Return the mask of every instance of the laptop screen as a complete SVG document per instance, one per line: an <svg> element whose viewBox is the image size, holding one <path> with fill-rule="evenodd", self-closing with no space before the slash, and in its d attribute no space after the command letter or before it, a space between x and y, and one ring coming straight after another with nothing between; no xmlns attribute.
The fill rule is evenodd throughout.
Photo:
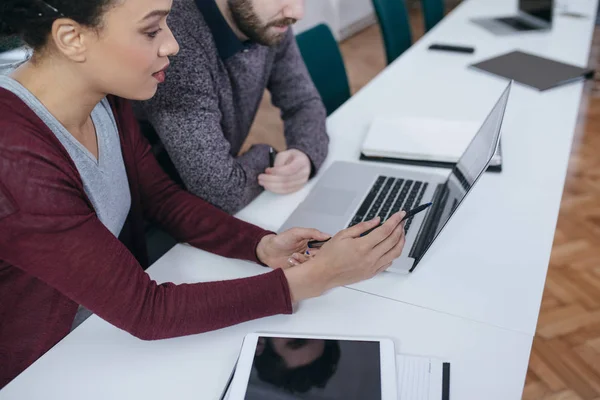
<svg viewBox="0 0 600 400"><path fill-rule="evenodd" d="M519 0L519 9L523 12L541 20L548 22L552 22L553 8L553 0Z"/></svg>
<svg viewBox="0 0 600 400"><path fill-rule="evenodd" d="M444 186L442 192L436 195L435 203L432 218L437 221L436 226L431 227L429 232L423 236L423 241L418 247L423 251L417 251L414 257L419 259L435 239L459 206L475 183L487 168L494 154L499 142L501 127L512 83L507 87L455 166Z"/></svg>

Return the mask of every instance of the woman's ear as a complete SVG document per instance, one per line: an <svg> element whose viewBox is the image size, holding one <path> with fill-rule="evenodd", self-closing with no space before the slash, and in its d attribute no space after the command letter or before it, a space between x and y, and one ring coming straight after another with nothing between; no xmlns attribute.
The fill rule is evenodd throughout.
<svg viewBox="0 0 600 400"><path fill-rule="evenodd" d="M68 18L61 18L54 21L51 34L54 44L59 52L60 52L68 58L76 62L84 62L86 59L86 55L91 38L91 30Z"/></svg>

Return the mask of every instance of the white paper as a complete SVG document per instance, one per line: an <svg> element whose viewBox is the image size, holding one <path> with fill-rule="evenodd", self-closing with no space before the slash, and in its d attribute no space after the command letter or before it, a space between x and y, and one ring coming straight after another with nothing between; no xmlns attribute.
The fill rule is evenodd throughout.
<svg viewBox="0 0 600 400"><path fill-rule="evenodd" d="M397 363L398 385L399 400L442 400L443 361L426 357L402 355L397 355Z"/></svg>

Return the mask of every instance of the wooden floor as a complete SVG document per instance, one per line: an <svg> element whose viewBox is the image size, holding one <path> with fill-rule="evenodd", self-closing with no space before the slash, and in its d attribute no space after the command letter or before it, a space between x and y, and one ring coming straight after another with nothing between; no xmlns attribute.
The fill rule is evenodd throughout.
<svg viewBox="0 0 600 400"><path fill-rule="evenodd" d="M523 396L523 400L600 400L600 82L586 84L586 94L582 101L575 139L553 247L543 301L534 342ZM340 44L354 94L385 67L383 48L378 26L373 26ZM248 143L265 142L281 149L285 146L278 111L271 106L268 95L264 99ZM590 64L595 65L600 57L600 29L597 29ZM422 25L419 13L415 10L412 14L412 21L416 38L422 34Z"/></svg>
<svg viewBox="0 0 600 400"><path fill-rule="evenodd" d="M579 118L559 217L536 335L533 346L523 399L600 400L600 82L586 84L586 94L582 100ZM600 28L596 28L590 64L597 66L600 55Z"/></svg>

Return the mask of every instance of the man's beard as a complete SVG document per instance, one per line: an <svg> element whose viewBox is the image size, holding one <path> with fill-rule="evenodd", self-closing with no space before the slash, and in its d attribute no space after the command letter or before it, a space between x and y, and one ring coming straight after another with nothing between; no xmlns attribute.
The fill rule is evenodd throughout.
<svg viewBox="0 0 600 400"><path fill-rule="evenodd" d="M282 42L288 32L269 32L270 28L277 27L289 26L295 23L297 19L289 18L284 18L264 25L254 11L252 3L252 0L228 0L229 8L233 19L240 31L252 41L265 46L275 46Z"/></svg>

